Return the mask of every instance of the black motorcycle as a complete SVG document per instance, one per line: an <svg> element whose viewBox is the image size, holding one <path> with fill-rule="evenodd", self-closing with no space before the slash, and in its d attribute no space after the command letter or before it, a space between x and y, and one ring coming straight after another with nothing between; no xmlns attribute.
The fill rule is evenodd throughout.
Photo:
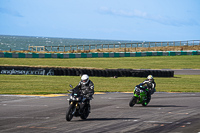
<svg viewBox="0 0 200 133"><path fill-rule="evenodd" d="M90 105L89 100L80 94L80 92L77 88L77 90L75 89L70 90L68 91L71 92L69 101L69 105L68 109L66 113L66 120L68 121L72 121L70 120L74 117L73 116L77 117L81 116L79 117L84 120L87 119L88 115L89 117L90 109ZM74 88L72 87L74 86L70 85L71 88Z"/></svg>

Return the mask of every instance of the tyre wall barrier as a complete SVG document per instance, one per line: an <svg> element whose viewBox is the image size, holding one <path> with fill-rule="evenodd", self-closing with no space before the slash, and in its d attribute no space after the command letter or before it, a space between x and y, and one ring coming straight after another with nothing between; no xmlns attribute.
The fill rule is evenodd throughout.
<svg viewBox="0 0 200 133"><path fill-rule="evenodd" d="M168 56L185 55L200 55L200 50L190 50L188 51L161 51L143 52L119 52L101 53L14 53L4 52L0 52L0 58L95 58L112 57L133 57L150 56Z"/></svg>
<svg viewBox="0 0 200 133"><path fill-rule="evenodd" d="M147 77L148 75L152 75L155 77L174 77L174 71L170 70L151 70L127 69L92 69L74 68L70 68L46 67L36 67L18 66L0 66L0 74L17 75L47 75L66 76L79 76L84 74L88 74L89 76L104 77Z"/></svg>

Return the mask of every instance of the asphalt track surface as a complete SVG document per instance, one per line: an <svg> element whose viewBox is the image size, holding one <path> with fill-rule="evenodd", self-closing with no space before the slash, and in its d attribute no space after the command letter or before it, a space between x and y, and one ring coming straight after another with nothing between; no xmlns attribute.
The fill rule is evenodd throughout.
<svg viewBox="0 0 200 133"><path fill-rule="evenodd" d="M78 117L74 117L69 123L65 120L66 111L69 105L67 99L70 98L66 95L31 96L15 95L0 95L0 133L20 133L24 132L33 133L37 132L42 133L65 133L63 132L70 133L91 133L101 132L118 133L123 132L146 133L200 133L200 93L166 93L156 92L152 97L151 101L147 107L143 107L142 105L138 104L131 108L128 104L133 94L131 93L115 93L95 94L94 98L91 102L91 112L87 120L82 120ZM200 75L200 70L183 69L173 71L175 75Z"/></svg>
<svg viewBox="0 0 200 133"><path fill-rule="evenodd" d="M117 132L159 133L200 133L200 93L166 93L156 92L152 97L151 101L147 107L143 107L142 105L138 104L130 108L128 104L133 94L129 93L115 93L95 94L94 98L91 102L91 112L87 120L82 120L78 117L75 117L68 123L65 118L66 111L69 105L67 100L69 97L60 95L49 97L38 96L0 95L0 133L20 133L22 132L33 133L37 132L42 133L47 133L51 132L56 133L66 132L75 133L85 133L92 132L90 133L102 132L119 133Z"/></svg>
<svg viewBox="0 0 200 133"><path fill-rule="evenodd" d="M170 69L168 70L173 70L174 71L174 75L200 75L200 69ZM166 70L167 70L167 69L166 68Z"/></svg>

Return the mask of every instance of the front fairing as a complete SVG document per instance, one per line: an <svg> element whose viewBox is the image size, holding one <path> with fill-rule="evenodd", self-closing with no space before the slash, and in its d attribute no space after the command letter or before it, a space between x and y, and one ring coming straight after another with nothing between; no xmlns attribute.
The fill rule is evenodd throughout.
<svg viewBox="0 0 200 133"><path fill-rule="evenodd" d="M75 102L81 101L81 97L79 96L75 93L74 95L70 95L70 99L73 101L77 101Z"/></svg>
<svg viewBox="0 0 200 133"><path fill-rule="evenodd" d="M146 88L147 89L146 87L140 87L136 86L134 90L134 96L138 98L137 100L137 104L139 104L143 103L143 101L147 99L147 95L146 90L147 92Z"/></svg>
<svg viewBox="0 0 200 133"><path fill-rule="evenodd" d="M78 103L82 101L82 96L81 96L76 93L72 93L71 95L70 93L69 100L69 104Z"/></svg>
<svg viewBox="0 0 200 133"><path fill-rule="evenodd" d="M139 97L140 95L140 88L136 87L135 86L134 92L133 92L135 97Z"/></svg>

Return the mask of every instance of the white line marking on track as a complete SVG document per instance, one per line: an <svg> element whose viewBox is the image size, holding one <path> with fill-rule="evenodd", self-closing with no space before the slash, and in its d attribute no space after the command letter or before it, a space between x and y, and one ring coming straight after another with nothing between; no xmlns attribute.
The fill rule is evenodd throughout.
<svg viewBox="0 0 200 133"><path fill-rule="evenodd" d="M49 117L0 117L0 119L42 119L43 120L51 118Z"/></svg>
<svg viewBox="0 0 200 133"><path fill-rule="evenodd" d="M139 120L131 120L127 119L129 120L122 120L125 121L132 121L137 122Z"/></svg>
<svg viewBox="0 0 200 133"><path fill-rule="evenodd" d="M157 121L143 121L146 123L172 123L174 122L169 122Z"/></svg>
<svg viewBox="0 0 200 133"><path fill-rule="evenodd" d="M28 107L35 107L39 106L40 107L45 106L43 107L48 107L48 105L14 105L2 104L4 106L12 106L21 107L19 106ZM0 105L1 105L1 104L0 103Z"/></svg>

